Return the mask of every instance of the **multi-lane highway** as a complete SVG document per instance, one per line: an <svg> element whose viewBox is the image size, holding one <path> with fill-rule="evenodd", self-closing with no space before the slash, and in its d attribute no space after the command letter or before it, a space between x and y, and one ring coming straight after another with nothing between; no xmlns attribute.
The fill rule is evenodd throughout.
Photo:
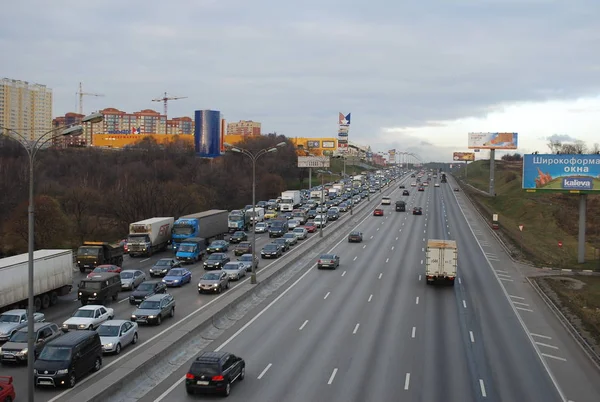
<svg viewBox="0 0 600 402"><path fill-rule="evenodd" d="M229 351L243 357L247 364L245 380L234 384L230 398L242 401L457 401L597 401L600 394L599 374L554 322L538 324L536 335L545 342L532 340L533 333L520 313L534 314L531 288L520 287L507 297L506 287L517 281L502 255L484 251L481 229L473 229L476 220L462 210L468 206L462 200L459 204L450 184L420 192L411 190L408 212L396 212L386 205L384 217L366 216L356 228L364 233L364 242L348 244L345 236L329 250L341 256L341 265L336 271L323 271L311 266L287 287L213 342L208 349ZM428 238L456 239L459 247L459 281L455 287L437 288L423 283L424 247ZM165 380L149 389L140 400L149 402L193 400L186 393L183 380L191 359ZM413 216L410 212L413 206L423 206L424 216ZM510 296L516 299L523 310L516 310ZM554 366L558 363L571 364L570 370ZM497 271L505 272L501 285ZM556 346L559 339L570 346ZM396 190L392 199L402 198Z"/></svg>

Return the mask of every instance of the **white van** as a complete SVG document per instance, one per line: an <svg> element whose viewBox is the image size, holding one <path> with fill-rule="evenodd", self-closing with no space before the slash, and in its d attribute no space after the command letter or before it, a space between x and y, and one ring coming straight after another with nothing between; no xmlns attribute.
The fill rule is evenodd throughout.
<svg viewBox="0 0 600 402"><path fill-rule="evenodd" d="M381 204L384 205L391 205L391 198L387 196L386 196L382 197L382 199Z"/></svg>
<svg viewBox="0 0 600 402"><path fill-rule="evenodd" d="M253 209L250 209L246 210L246 215L247 213L250 218L250 222L263 222L265 218L265 211L263 207L256 207L253 212ZM253 214L254 211L256 215L256 220Z"/></svg>

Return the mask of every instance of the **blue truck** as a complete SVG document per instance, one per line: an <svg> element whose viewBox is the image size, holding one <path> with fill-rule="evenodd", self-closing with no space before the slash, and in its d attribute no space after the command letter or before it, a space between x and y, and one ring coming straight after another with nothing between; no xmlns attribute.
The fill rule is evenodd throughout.
<svg viewBox="0 0 600 402"><path fill-rule="evenodd" d="M250 215L244 210L232 210L228 216L228 224L229 232L232 233L236 231L247 231L250 223Z"/></svg>
<svg viewBox="0 0 600 402"><path fill-rule="evenodd" d="M228 231L228 212L225 210L218 210L211 210L179 217L173 224L172 237L172 246L173 250L177 251L180 244L190 238L203 238L207 244L214 239L221 239Z"/></svg>
<svg viewBox="0 0 600 402"><path fill-rule="evenodd" d="M202 260L202 259L206 253L206 240L203 238L188 238L188 239L180 243L179 247L176 253L176 259L181 262L191 264Z"/></svg>

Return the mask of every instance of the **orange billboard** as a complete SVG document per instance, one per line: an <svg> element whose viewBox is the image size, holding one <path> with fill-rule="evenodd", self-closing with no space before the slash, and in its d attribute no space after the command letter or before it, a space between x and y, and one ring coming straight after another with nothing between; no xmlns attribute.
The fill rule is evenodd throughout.
<svg viewBox="0 0 600 402"><path fill-rule="evenodd" d="M474 161L475 159L475 153L471 152L454 152L453 155L453 160L456 161Z"/></svg>

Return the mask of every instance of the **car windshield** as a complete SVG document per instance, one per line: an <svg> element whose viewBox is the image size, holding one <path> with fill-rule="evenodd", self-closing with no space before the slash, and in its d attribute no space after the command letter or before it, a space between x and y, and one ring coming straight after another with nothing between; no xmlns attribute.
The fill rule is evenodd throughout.
<svg viewBox="0 0 600 402"><path fill-rule="evenodd" d="M212 242L211 246L216 247L223 246L224 244L224 242L222 241L216 241Z"/></svg>
<svg viewBox="0 0 600 402"><path fill-rule="evenodd" d="M158 301L151 301L145 300L147 301L144 301L140 304L139 309L145 309L154 310L159 308L160 304L160 302Z"/></svg>
<svg viewBox="0 0 600 402"><path fill-rule="evenodd" d="M257 229L259 227L266 227L266 224L264 223L257 223L256 225Z"/></svg>
<svg viewBox="0 0 600 402"><path fill-rule="evenodd" d="M162 260L157 261L155 265L156 266L166 266L170 265L170 261L169 259L163 260L165 259L160 259Z"/></svg>
<svg viewBox="0 0 600 402"><path fill-rule="evenodd" d="M228 263L224 265L223 269L226 270L238 270L239 268L239 264L235 263Z"/></svg>
<svg viewBox="0 0 600 402"><path fill-rule="evenodd" d="M154 289L154 284L152 283L141 283L137 288L138 291L150 291Z"/></svg>
<svg viewBox="0 0 600 402"><path fill-rule="evenodd" d="M69 361L71 356L72 349L68 347L63 347L47 345L42 350L37 360L52 361Z"/></svg>
<svg viewBox="0 0 600 402"><path fill-rule="evenodd" d="M168 276L183 276L184 274L184 273L183 269L172 269L168 272Z"/></svg>
<svg viewBox="0 0 600 402"><path fill-rule="evenodd" d="M91 272L95 273L99 273L108 272L110 268L106 266L102 266L104 267L97 267Z"/></svg>
<svg viewBox="0 0 600 402"><path fill-rule="evenodd" d="M202 280L218 280L220 277L220 275L216 273L206 273L202 278Z"/></svg>
<svg viewBox="0 0 600 402"><path fill-rule="evenodd" d="M292 233L288 233L283 236L285 238L295 238L295 237Z"/></svg>
<svg viewBox="0 0 600 402"><path fill-rule="evenodd" d="M115 337L119 335L120 327L121 326L113 325L100 325L100 326L97 331L100 336L111 337Z"/></svg>
<svg viewBox="0 0 600 402"><path fill-rule="evenodd" d="M20 320L20 315L15 315L4 314L0 315L0 322L11 323L18 323Z"/></svg>
<svg viewBox="0 0 600 402"><path fill-rule="evenodd" d="M252 260L252 255L244 255L239 258L239 261L247 261L251 262Z"/></svg>
<svg viewBox="0 0 600 402"><path fill-rule="evenodd" d="M239 244L238 247L241 248L250 247L250 243L248 242L243 242Z"/></svg>
<svg viewBox="0 0 600 402"><path fill-rule="evenodd" d="M223 258L222 254L218 253L216 254L212 254L208 259L208 260L219 261Z"/></svg>
<svg viewBox="0 0 600 402"><path fill-rule="evenodd" d="M194 252L195 246L190 244L185 244L180 246L179 251L186 252Z"/></svg>
<svg viewBox="0 0 600 402"><path fill-rule="evenodd" d="M100 290L102 286L102 283L97 281L82 281L79 286L80 289L96 290Z"/></svg>
<svg viewBox="0 0 600 402"><path fill-rule="evenodd" d="M19 343L27 343L28 340L27 331L16 331L10 338L10 342Z"/></svg>
<svg viewBox="0 0 600 402"><path fill-rule="evenodd" d="M305 230L302 228L295 228L293 231L296 232L301 233Z"/></svg>
<svg viewBox="0 0 600 402"><path fill-rule="evenodd" d="M122 280L123 279L129 279L133 278L133 273L131 272L121 272L120 276Z"/></svg>
<svg viewBox="0 0 600 402"><path fill-rule="evenodd" d="M92 318L94 317L95 310L87 309L78 309L73 315L73 317Z"/></svg>
<svg viewBox="0 0 600 402"><path fill-rule="evenodd" d="M235 232L233 236L234 237L242 237L246 234L243 232L238 232L240 231L236 232Z"/></svg>

